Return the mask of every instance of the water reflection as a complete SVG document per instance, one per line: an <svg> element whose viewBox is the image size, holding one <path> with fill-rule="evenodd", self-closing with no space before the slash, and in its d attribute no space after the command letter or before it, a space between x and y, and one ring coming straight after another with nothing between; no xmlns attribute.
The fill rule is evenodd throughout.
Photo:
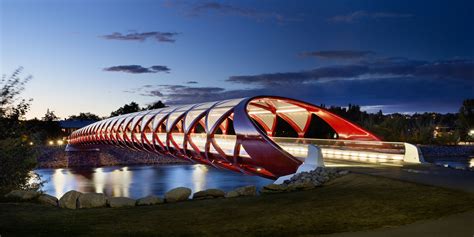
<svg viewBox="0 0 474 237"><path fill-rule="evenodd" d="M69 190L76 190L82 192L92 192L103 193L109 196L120 196L136 198L142 197L151 194L162 195L167 191L173 188L181 186L190 188L195 192L209 188L217 188L228 191L237 187L249 185L263 186L273 181L255 176L248 176L224 170L220 170L203 165L165 165L163 166L120 166L93 168L39 169L35 171L42 176L42 179L48 181L42 189L47 193L59 197Z"/></svg>

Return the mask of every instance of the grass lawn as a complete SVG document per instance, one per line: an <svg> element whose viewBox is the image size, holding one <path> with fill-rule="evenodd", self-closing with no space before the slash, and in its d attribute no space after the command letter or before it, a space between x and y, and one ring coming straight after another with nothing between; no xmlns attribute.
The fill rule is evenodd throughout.
<svg viewBox="0 0 474 237"><path fill-rule="evenodd" d="M93 235L197 236L289 236L366 230L383 227L397 226L424 219L430 219L474 209L474 195L446 189L420 185L383 178L356 174L349 174L324 187L308 191L243 198L194 201L143 207L114 209L110 208L79 210L67 210L35 204L21 203L0 203L0 236L23 235L63 236L76 235L88 236Z"/></svg>

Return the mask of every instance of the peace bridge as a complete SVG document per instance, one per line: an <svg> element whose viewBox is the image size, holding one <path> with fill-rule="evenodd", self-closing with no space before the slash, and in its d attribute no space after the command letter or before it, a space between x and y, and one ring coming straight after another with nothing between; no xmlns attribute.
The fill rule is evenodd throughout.
<svg viewBox="0 0 474 237"><path fill-rule="evenodd" d="M72 133L66 151L96 150L103 146L112 145L127 149L148 151L163 155L168 155L229 170L275 179L279 177L292 174L313 155L312 148L317 147L324 161L335 160L379 164L421 163L423 159L417 147L411 144L399 142L384 142L374 135L360 127L320 107L293 99L271 96L259 96L248 98L243 98L189 105L176 106L127 114L106 119L87 126Z"/></svg>

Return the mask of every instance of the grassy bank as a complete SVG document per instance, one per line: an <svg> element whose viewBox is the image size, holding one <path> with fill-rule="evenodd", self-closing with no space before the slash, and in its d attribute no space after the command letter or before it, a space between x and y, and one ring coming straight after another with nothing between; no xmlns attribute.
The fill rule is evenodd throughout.
<svg viewBox="0 0 474 237"><path fill-rule="evenodd" d="M430 219L474 209L474 195L466 193L439 188L408 183L389 179L355 174L349 174L324 187L309 191L245 198L193 201L155 206L115 209L108 208L83 210L66 210L33 204L0 203L0 236L10 236L11 234L60 236L75 235L119 235L190 236L200 235L219 236L287 236L354 231L401 225L424 219Z"/></svg>

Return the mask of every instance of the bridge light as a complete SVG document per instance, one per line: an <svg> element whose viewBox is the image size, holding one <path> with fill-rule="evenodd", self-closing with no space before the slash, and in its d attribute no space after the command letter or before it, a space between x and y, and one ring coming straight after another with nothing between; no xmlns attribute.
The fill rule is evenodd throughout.
<svg viewBox="0 0 474 237"><path fill-rule="evenodd" d="M260 168L255 169L259 172L263 169Z"/></svg>
<svg viewBox="0 0 474 237"><path fill-rule="evenodd" d="M57 140L57 144L59 145L63 145L64 142L61 140Z"/></svg>

